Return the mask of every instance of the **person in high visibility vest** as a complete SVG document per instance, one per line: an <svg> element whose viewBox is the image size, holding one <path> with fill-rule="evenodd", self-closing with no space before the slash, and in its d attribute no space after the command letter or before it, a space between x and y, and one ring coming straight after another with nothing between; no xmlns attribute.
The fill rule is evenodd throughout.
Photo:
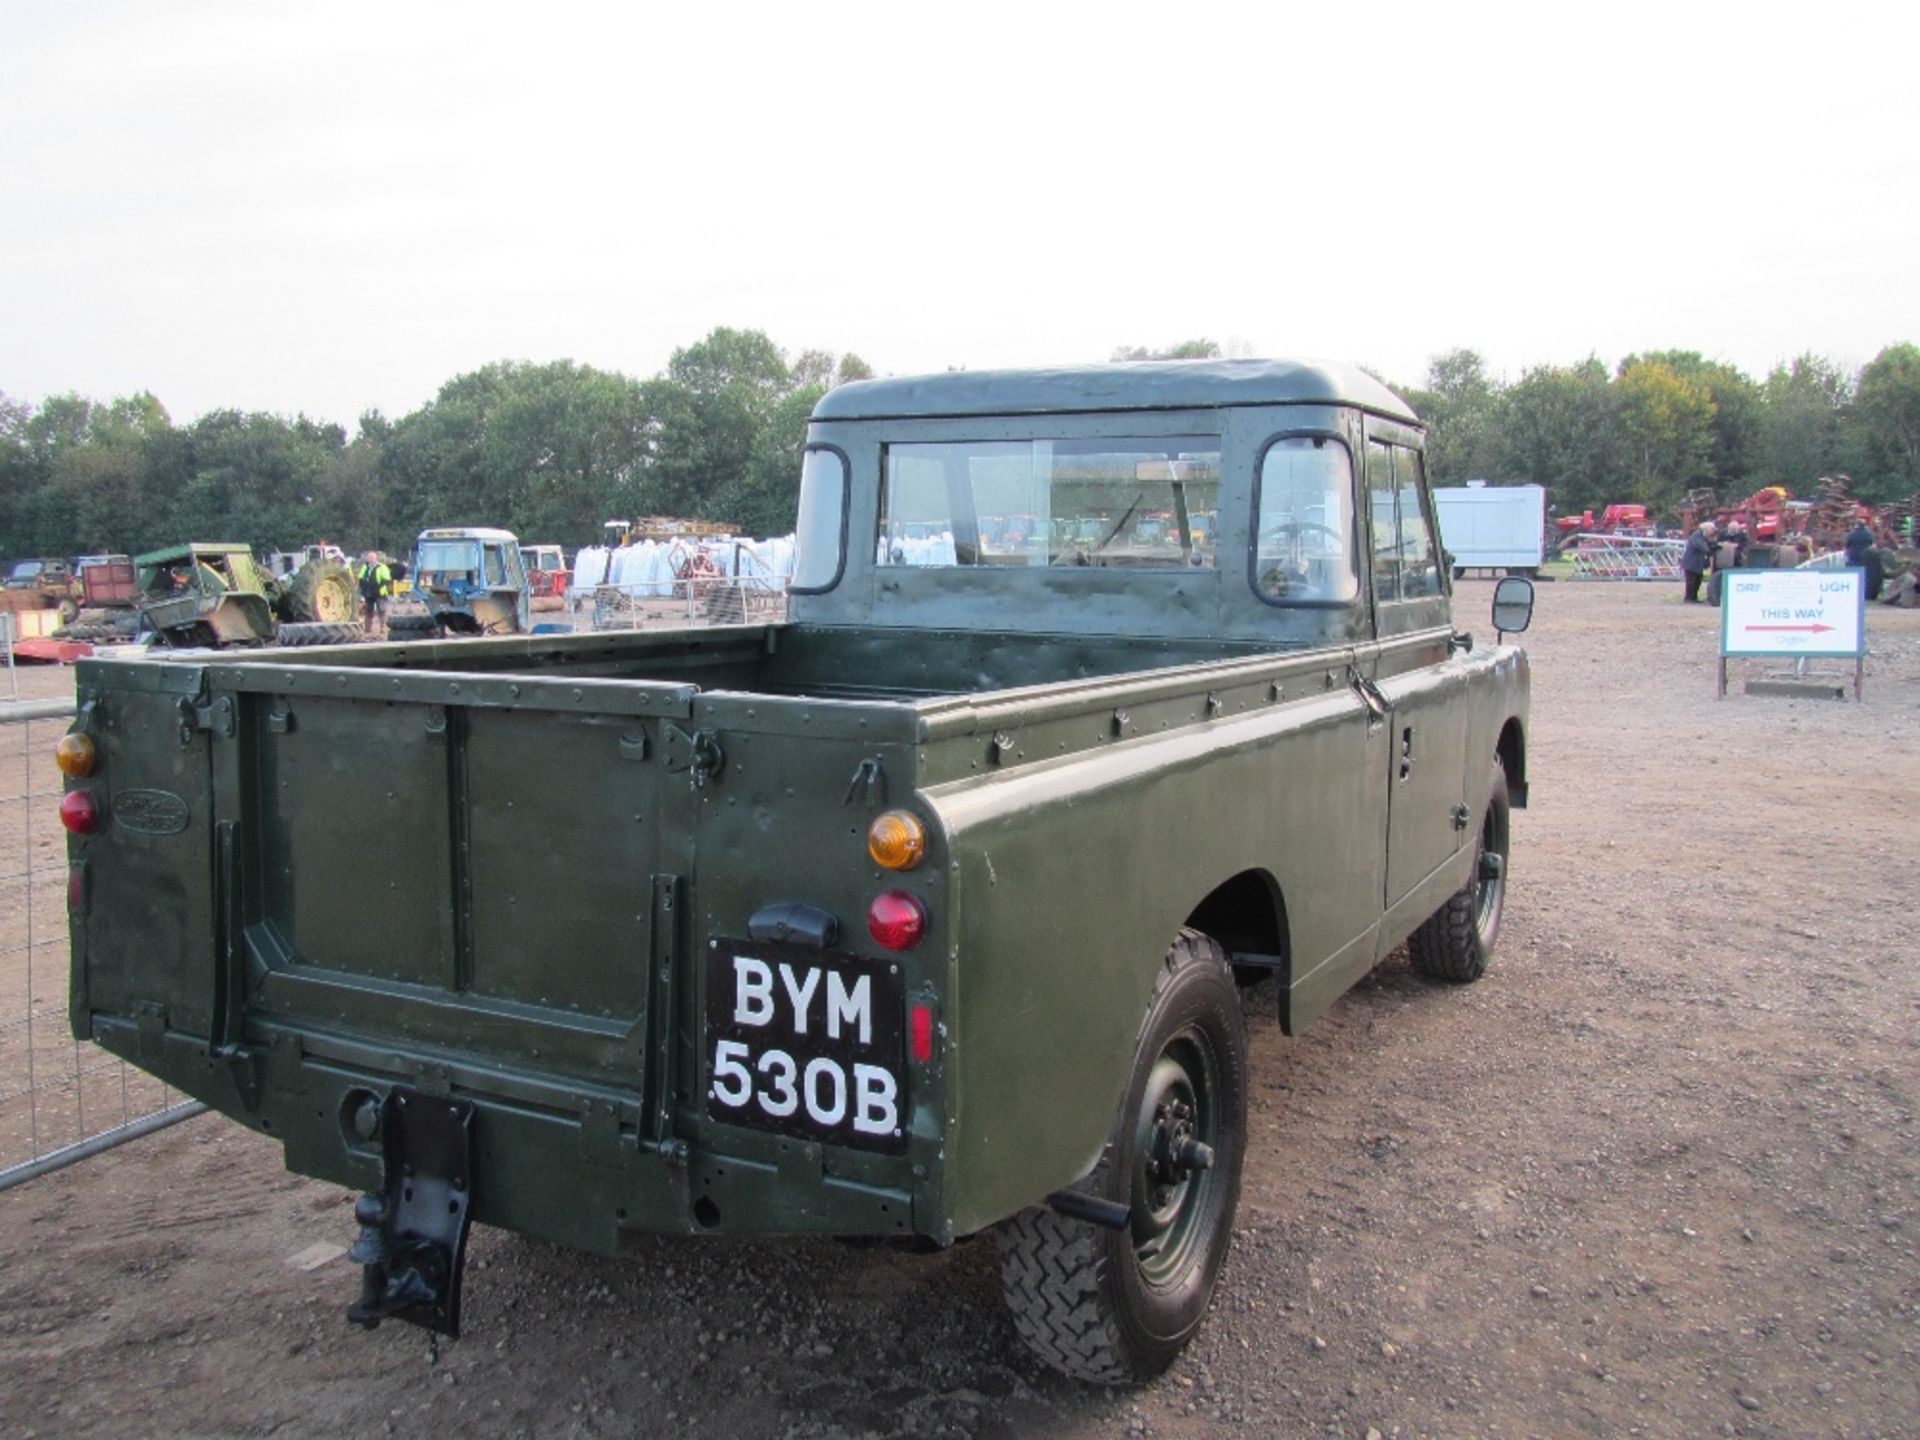
<svg viewBox="0 0 1920 1440"><path fill-rule="evenodd" d="M375 551L365 553L358 575L358 585L363 604L363 626L369 638L381 638L386 635L388 602L393 586L391 569Z"/></svg>

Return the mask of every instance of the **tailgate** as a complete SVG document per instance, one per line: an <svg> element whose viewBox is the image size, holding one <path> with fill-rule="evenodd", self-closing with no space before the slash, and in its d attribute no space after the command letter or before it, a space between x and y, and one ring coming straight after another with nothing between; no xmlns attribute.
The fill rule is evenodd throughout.
<svg viewBox="0 0 1920 1440"><path fill-rule="evenodd" d="M691 687L302 667L221 667L214 672L214 699L232 698L236 744L215 747L214 792L228 868L237 1029L250 1038L293 1029L309 1053L326 1054L330 1037L361 1060L379 1049L431 1055L474 1078L485 1071L529 1072L639 1093L644 1083L649 990L655 946L671 947L672 898L687 863L688 828L665 810L687 804L687 779L666 772L664 729L689 712Z"/></svg>

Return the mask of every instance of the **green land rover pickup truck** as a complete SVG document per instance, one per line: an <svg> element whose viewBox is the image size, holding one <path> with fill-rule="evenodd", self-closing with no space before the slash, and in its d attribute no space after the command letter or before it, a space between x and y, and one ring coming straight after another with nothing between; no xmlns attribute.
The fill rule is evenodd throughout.
<svg viewBox="0 0 1920 1440"><path fill-rule="evenodd" d="M819 401L806 436L790 620L765 626L442 641L80 664L77 720L67 738L73 1030L282 1144L291 1170L359 1189L360 1324L397 1316L457 1334L463 1253L472 1220L613 1256L636 1234L832 1233L940 1246L995 1230L1018 1331L1060 1370L1111 1383L1161 1371L1200 1325L1228 1247L1248 1139L1242 983L1272 976L1285 1029L1297 1032L1403 941L1423 974L1472 981L1485 967L1505 892L1510 807L1526 802L1527 657L1456 630L1422 462L1423 429L1403 401L1359 371L1251 360L959 374L847 384ZM1532 590L1515 580L1495 625L1524 629Z"/></svg>

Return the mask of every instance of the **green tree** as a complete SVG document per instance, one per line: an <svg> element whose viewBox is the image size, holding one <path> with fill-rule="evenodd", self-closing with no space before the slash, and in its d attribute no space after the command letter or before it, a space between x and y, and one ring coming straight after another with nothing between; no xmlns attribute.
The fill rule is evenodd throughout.
<svg viewBox="0 0 1920 1440"><path fill-rule="evenodd" d="M1516 479L1546 486L1555 513L1576 513L1587 508L1598 509L1621 496L1624 469L1623 440L1617 417L1615 398L1605 364L1592 357L1572 367L1543 366L1531 368L1505 392L1504 449L1500 470Z"/></svg>
<svg viewBox="0 0 1920 1440"><path fill-rule="evenodd" d="M1673 350L1628 357L1619 368L1622 375L1640 363L1661 364L1706 396L1714 408L1709 425L1709 441L1701 478L1714 484L1729 495L1750 493L1760 462L1764 401L1762 388L1736 367L1703 358L1698 352Z"/></svg>
<svg viewBox="0 0 1920 1440"><path fill-rule="evenodd" d="M785 533L793 524L802 446L808 417L815 402L831 385L872 376L870 367L855 354L834 357L820 350L804 351L790 364L765 333L721 328L673 355L666 374L644 386L652 422L643 488L644 512L726 521L754 534Z"/></svg>
<svg viewBox="0 0 1920 1440"><path fill-rule="evenodd" d="M1486 374L1483 358L1473 350L1461 348L1436 356L1430 361L1425 387L1400 391L1428 427L1426 452L1428 473L1435 485L1459 485L1472 478L1498 478L1506 456L1506 405L1503 393Z"/></svg>
<svg viewBox="0 0 1920 1440"><path fill-rule="evenodd" d="M365 437L366 449L378 448L377 473L385 486L376 520L383 548L396 548L428 525L497 525L531 540L549 538L577 544L596 534L609 509L630 511L637 497L638 474L649 442L650 414L642 386L628 377L563 360L549 363L498 362L448 381L429 405ZM339 497L344 504L353 493L348 467ZM362 512L375 497L362 493L358 499Z"/></svg>
<svg viewBox="0 0 1920 1440"><path fill-rule="evenodd" d="M1756 467L1760 484L1781 486L1798 499L1810 496L1818 478L1846 468L1845 430L1852 401L1852 380L1835 365L1812 354L1804 354L1770 372L1763 384Z"/></svg>
<svg viewBox="0 0 1920 1440"><path fill-rule="evenodd" d="M1860 373L1857 389L1857 412L1868 463L1864 474L1856 475L1855 493L1859 498L1887 501L1908 496L1920 489L1920 347L1904 343L1885 347Z"/></svg>
<svg viewBox="0 0 1920 1440"><path fill-rule="evenodd" d="M1624 365L1616 385L1617 409L1626 456L1628 489L1631 497L1665 513L1675 509L1687 489L1710 482L1715 405L1706 387L1689 380L1664 362L1637 360Z"/></svg>

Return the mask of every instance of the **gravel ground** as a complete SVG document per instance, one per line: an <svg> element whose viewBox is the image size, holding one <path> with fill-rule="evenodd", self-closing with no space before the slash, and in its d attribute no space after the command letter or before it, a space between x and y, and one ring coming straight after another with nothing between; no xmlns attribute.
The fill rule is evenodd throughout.
<svg viewBox="0 0 1920 1440"><path fill-rule="evenodd" d="M658 1241L615 1263L477 1230L459 1343L391 1324L368 1336L346 1326L351 1196L283 1173L276 1144L209 1116L0 1196L0 1427L17 1434L360 1435L458 1429L467 1435L984 1436L1901 1436L1920 1429L1920 1212L1915 1141L1920 984L1913 961L1920 612L1871 611L1865 704L1713 696L1717 612L1680 607L1675 586L1542 585L1533 653L1532 808L1517 815L1505 932L1489 975L1466 990L1428 986L1392 957L1302 1038L1280 1036L1269 989L1247 997L1254 1061L1250 1157L1235 1243L1209 1323L1165 1378L1131 1393L1059 1380L1025 1356L1002 1312L989 1240L926 1257L819 1242ZM1489 585L1465 582L1458 613L1483 634Z"/></svg>

